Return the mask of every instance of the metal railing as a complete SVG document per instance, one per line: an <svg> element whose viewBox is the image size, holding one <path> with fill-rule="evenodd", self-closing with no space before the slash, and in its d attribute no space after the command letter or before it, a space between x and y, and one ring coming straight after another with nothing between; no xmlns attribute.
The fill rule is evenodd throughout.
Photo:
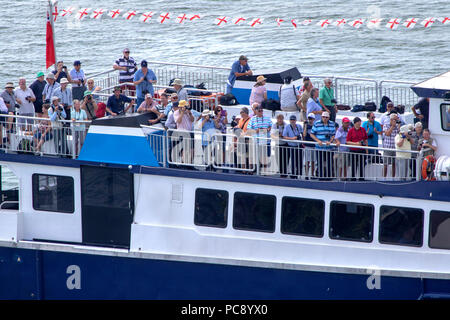
<svg viewBox="0 0 450 320"><path fill-rule="evenodd" d="M333 81L335 92L335 96L338 103L348 105L351 107L358 104L363 105L367 102L374 102L378 108L382 97L387 96L393 101L395 105L405 105L407 110L416 103L418 98L410 88L415 82L387 80L379 80L353 77L337 76L311 75L303 75L309 76L315 87L320 89L324 86L323 81L325 78L329 78ZM189 64L171 63L149 60L150 68L155 72L159 84L168 85L170 81L175 78L179 78L186 84L195 85L204 82L208 91L225 92L226 88L226 82L231 69L223 67L205 66ZM120 72L113 70L103 72L89 76L95 79L96 85L105 88L109 88L119 84L118 76Z"/></svg>
<svg viewBox="0 0 450 320"><path fill-rule="evenodd" d="M170 130L148 134L149 144L153 149L160 166L168 167L195 168L199 170L217 170L269 176L289 177L296 179L373 180L421 180L420 167L423 158L422 154L416 151L403 151L392 149L347 145L336 146L332 144L325 148L319 148L317 142L309 141L287 140L263 137L265 133L257 135L250 130L245 133L239 132L223 134L203 132L199 130L190 131Z"/></svg>
<svg viewBox="0 0 450 320"><path fill-rule="evenodd" d="M77 158L80 152L86 136L91 121L83 121L61 120L52 121L48 118L40 117L31 117L11 115L2 115L0 122L0 141L2 141L0 149L7 153L11 153L32 154L42 156L60 156L73 158Z"/></svg>

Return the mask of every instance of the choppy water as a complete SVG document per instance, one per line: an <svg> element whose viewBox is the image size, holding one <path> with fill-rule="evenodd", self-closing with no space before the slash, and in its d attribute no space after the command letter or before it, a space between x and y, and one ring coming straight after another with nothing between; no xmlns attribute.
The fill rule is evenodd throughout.
<svg viewBox="0 0 450 320"><path fill-rule="evenodd" d="M154 19L150 24L143 24L136 18L129 22L121 18L113 20L106 16L100 21L87 18L77 24L73 19L58 18L56 25L57 58L65 60L69 66L76 59L82 60L84 72L90 73L110 69L125 47L129 47L135 59L140 60L144 58L152 60L223 66L229 67L241 53L247 55L253 69L297 66L304 74L345 75L380 79L421 80L449 70L450 66L450 24L444 25L437 23L433 27L426 29L419 25L410 31L401 26L393 32L384 26L390 18L399 17L405 20L410 17L420 18L450 16L450 4L449 0L435 1L374 1L364 0L340 1L336 0L322 1L271 1L267 0L251 1L236 0L148 1L140 0L86 1L69 1L63 0L58 2L60 10L71 6L114 9L118 8L130 10L179 13L198 13L207 15L199 23L179 25L173 23L161 25ZM1 0L0 21L0 85L11 79L16 83L19 76L25 76L31 80L37 72L45 70L45 24L46 0L20 0L12 2ZM379 30L371 30L364 26L359 29L330 27L324 30L314 25L300 27L296 30L287 24L280 28L276 27L275 18L303 20L307 18L318 20L324 18L366 19L379 16L384 19ZM253 29L247 25L219 27L214 25L215 17L225 15L232 17L264 18L263 26Z"/></svg>

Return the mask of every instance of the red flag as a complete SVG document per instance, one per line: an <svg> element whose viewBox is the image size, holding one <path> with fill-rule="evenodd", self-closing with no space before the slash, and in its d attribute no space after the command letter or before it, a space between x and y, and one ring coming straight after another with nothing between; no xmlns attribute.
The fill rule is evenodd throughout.
<svg viewBox="0 0 450 320"><path fill-rule="evenodd" d="M56 63L55 52L54 40L53 35L53 31L52 26L50 20L50 16L48 12L47 11L47 16L46 37L46 66L47 70L48 68Z"/></svg>

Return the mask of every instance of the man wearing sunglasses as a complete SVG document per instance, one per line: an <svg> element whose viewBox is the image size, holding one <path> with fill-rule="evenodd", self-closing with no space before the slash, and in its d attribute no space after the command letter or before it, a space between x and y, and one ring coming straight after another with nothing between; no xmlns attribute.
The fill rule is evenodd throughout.
<svg viewBox="0 0 450 320"><path fill-rule="evenodd" d="M130 51L127 47L123 51L123 56L117 60L113 66L113 70L119 70L119 83L133 83L134 75L137 70L137 65L134 59L130 55ZM122 90L128 89L134 91L135 87L132 85L122 85ZM135 93L129 92L133 95Z"/></svg>
<svg viewBox="0 0 450 320"><path fill-rule="evenodd" d="M368 120L363 123L362 126L365 130L367 134L368 138L368 146L371 147L378 147L378 143L379 137L382 133L382 128L381 124L377 121L375 119L375 114L372 112L368 112L367 116ZM368 150L369 155L370 154L376 154L376 150Z"/></svg>

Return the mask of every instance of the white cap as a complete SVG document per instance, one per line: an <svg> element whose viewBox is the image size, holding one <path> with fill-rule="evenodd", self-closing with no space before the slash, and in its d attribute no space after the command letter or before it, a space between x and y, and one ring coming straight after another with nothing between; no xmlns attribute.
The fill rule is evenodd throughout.
<svg viewBox="0 0 450 320"><path fill-rule="evenodd" d="M326 111L322 112L322 115L320 116L325 117L330 117L329 113Z"/></svg>
<svg viewBox="0 0 450 320"><path fill-rule="evenodd" d="M309 113L307 117L310 118L315 118L315 114L313 113Z"/></svg>

